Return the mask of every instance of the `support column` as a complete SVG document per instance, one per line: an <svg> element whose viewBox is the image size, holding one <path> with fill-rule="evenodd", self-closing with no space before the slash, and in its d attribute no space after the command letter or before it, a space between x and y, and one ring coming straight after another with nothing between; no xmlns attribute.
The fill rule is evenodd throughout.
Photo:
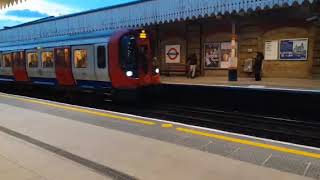
<svg viewBox="0 0 320 180"><path fill-rule="evenodd" d="M229 81L237 81L238 77L237 72L238 61L237 52L237 40L236 29L236 25L235 21L232 21L232 31L231 48L231 60L229 70Z"/></svg>
<svg viewBox="0 0 320 180"><path fill-rule="evenodd" d="M237 52L237 39L236 28L236 24L233 20L232 25L232 33L231 48L231 66L229 67L234 68L238 69L237 68L238 61Z"/></svg>
<svg viewBox="0 0 320 180"><path fill-rule="evenodd" d="M202 34L202 27L201 22L197 21L188 21L186 24L186 32L187 50L187 57L194 53L197 55L198 60L198 64L197 71L198 75L202 75L202 44L201 46L202 40L201 38Z"/></svg>

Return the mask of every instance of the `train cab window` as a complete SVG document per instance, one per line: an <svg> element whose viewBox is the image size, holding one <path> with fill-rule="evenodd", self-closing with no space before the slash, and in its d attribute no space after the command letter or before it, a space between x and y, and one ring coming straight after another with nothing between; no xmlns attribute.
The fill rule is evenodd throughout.
<svg viewBox="0 0 320 180"><path fill-rule="evenodd" d="M49 51L45 52L43 52L41 53L42 65L43 68L53 68L54 63L53 56L53 52Z"/></svg>
<svg viewBox="0 0 320 180"><path fill-rule="evenodd" d="M86 50L74 50L74 62L75 68L87 68L88 65L87 52Z"/></svg>
<svg viewBox="0 0 320 180"><path fill-rule="evenodd" d="M134 36L127 35L129 36L124 36L121 38L120 51L120 61L122 68L125 72L127 72L131 71L133 75L131 76L134 77L138 77L138 70L137 68L138 64L137 60L138 50L136 40Z"/></svg>
<svg viewBox="0 0 320 180"><path fill-rule="evenodd" d="M3 57L3 67L12 67L12 58L11 54L4 54Z"/></svg>
<svg viewBox="0 0 320 180"><path fill-rule="evenodd" d="M98 46L97 51L97 56L98 62L97 60L98 66L98 68L102 69L106 68L106 50L105 46Z"/></svg>
<svg viewBox="0 0 320 180"><path fill-rule="evenodd" d="M38 66L38 54L34 52L32 53L27 53L27 57L28 67L31 68L37 68Z"/></svg>

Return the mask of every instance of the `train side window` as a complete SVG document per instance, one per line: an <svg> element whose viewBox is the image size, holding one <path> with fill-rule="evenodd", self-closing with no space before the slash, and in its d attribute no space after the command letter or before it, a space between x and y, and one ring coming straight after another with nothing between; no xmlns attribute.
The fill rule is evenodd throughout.
<svg viewBox="0 0 320 180"><path fill-rule="evenodd" d="M38 54L34 52L32 53L27 53L27 57L28 67L31 68L37 68L38 66Z"/></svg>
<svg viewBox="0 0 320 180"><path fill-rule="evenodd" d="M74 62L75 68L87 68L88 64L87 51L82 49L77 49L79 50L74 50Z"/></svg>
<svg viewBox="0 0 320 180"><path fill-rule="evenodd" d="M3 59L2 58L2 54L0 54L0 69L2 67L2 63Z"/></svg>
<svg viewBox="0 0 320 180"><path fill-rule="evenodd" d="M3 67L12 67L12 58L11 54L4 54L3 57Z"/></svg>
<svg viewBox="0 0 320 180"><path fill-rule="evenodd" d="M105 46L98 46L97 50L97 54L98 58L97 56L98 60L97 62L98 64L98 68L102 69L106 68L106 50Z"/></svg>
<svg viewBox="0 0 320 180"><path fill-rule="evenodd" d="M43 52L41 53L42 65L43 68L53 68L54 63L53 56L53 52L49 51L45 51L47 52Z"/></svg>

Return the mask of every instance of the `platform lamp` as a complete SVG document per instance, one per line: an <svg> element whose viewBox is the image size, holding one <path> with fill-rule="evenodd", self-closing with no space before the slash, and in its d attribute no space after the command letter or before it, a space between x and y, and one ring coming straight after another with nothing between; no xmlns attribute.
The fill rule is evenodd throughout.
<svg viewBox="0 0 320 180"><path fill-rule="evenodd" d="M237 41L236 28L236 24L233 20L232 25L232 31L231 48L231 60L230 65L228 71L228 77L229 81L236 81L238 80L237 69L238 60L237 55Z"/></svg>

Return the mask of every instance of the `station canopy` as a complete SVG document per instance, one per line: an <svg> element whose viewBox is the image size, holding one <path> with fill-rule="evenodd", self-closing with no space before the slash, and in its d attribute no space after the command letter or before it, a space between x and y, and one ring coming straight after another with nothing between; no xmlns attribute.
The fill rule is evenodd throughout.
<svg viewBox="0 0 320 180"><path fill-rule="evenodd" d="M276 8L284 8L292 6L300 6L304 4L312 4L320 1L317 0L182 0L139 0L129 3L108 7L93 10L59 17L51 17L7 28L0 30L0 46L8 46L15 42L24 42L64 36L74 35L91 32L98 32L126 28L143 27L158 24L166 23L211 17L234 14L243 12L243 13Z"/></svg>
<svg viewBox="0 0 320 180"><path fill-rule="evenodd" d="M19 3L23 1L26 1L24 0L0 0L0 9L2 9L15 4Z"/></svg>

